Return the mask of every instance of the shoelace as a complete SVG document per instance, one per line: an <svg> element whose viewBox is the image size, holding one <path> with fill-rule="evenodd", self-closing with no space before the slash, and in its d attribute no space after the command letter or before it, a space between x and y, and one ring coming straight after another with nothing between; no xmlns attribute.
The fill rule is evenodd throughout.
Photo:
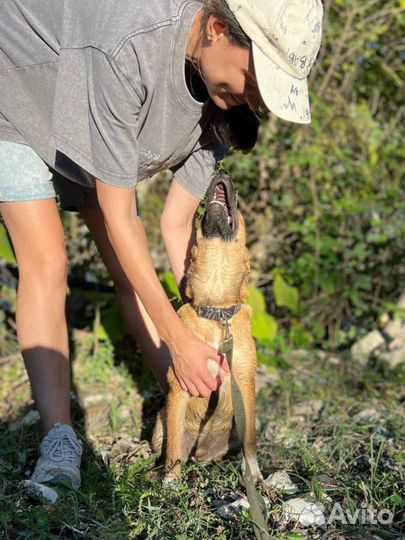
<svg viewBox="0 0 405 540"><path fill-rule="evenodd" d="M50 458L54 461L60 462L65 460L69 461L73 463L76 458L81 455L82 447L80 443L77 438L71 435L70 433L64 432L62 436L54 440L50 439L46 439L49 444L48 448L46 448L46 452Z"/></svg>

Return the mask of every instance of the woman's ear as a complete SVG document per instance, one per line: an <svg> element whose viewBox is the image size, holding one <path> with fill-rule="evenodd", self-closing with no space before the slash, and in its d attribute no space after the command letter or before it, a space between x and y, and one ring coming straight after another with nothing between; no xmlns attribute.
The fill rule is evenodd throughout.
<svg viewBox="0 0 405 540"><path fill-rule="evenodd" d="M225 37L229 38L229 26L214 15L211 15L208 20L206 28L207 38L210 43L214 43L224 38Z"/></svg>

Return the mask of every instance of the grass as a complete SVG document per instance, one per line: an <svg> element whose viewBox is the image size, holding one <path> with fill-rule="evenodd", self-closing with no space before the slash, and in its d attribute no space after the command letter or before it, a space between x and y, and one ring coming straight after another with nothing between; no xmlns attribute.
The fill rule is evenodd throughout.
<svg viewBox="0 0 405 540"><path fill-rule="evenodd" d="M92 539L109 540L145 539L184 540L249 540L254 538L249 512L245 512L228 521L219 517L215 510L223 502L231 501L234 495L245 493L240 481L240 454L209 465L190 463L185 467L182 481L176 489L162 486L161 464L148 452L130 457L124 452L113 459L110 452L117 440L150 439L155 414L164 400L140 359L136 348L128 339L114 344L108 339L98 339L94 328L90 330L74 330L72 337L73 365L73 385L72 404L75 424L85 443L81 492L60 489L60 501L55 505L32 499L19 488L19 483L34 466L41 435L38 424L25 426L21 420L33 406L23 364L18 354L10 354L10 346L0 359L0 538L10 540ZM344 357L337 365L310 352L304 357L292 357L271 372L267 385L260 391L257 407L259 424L259 460L264 477L278 468L286 470L299 488L299 493L312 492L317 500L324 503L327 518L336 502L345 510L354 511L366 503L378 510L389 508L393 515L393 523L386 525L357 522L353 524L336 521L324 527L303 529L291 524L283 529L279 523L282 502L288 498L269 492L272 503L269 520L270 527L280 540L307 538L319 539L358 538L404 538L405 479L404 466L404 371L387 372L378 364L361 370ZM319 414L295 414L296 404L316 399L323 402ZM376 409L375 418L359 420L356 414L368 408Z"/></svg>

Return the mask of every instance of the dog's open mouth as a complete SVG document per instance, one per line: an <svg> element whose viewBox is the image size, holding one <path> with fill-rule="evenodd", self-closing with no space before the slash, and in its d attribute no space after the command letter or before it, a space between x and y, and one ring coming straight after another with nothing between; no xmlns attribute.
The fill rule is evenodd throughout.
<svg viewBox="0 0 405 540"><path fill-rule="evenodd" d="M237 200L236 193L231 180L228 174L222 171L215 176L208 191L207 195L205 211L202 223L202 232L205 237L219 237L225 240L231 240L236 236L237 228L236 211L237 213Z"/></svg>
<svg viewBox="0 0 405 540"><path fill-rule="evenodd" d="M221 206L224 210L226 212L227 220L228 225L232 228L233 226L233 222L232 218L231 209L227 198L226 193L225 185L221 182L215 186L214 191L213 198L209 204L212 205L217 204Z"/></svg>

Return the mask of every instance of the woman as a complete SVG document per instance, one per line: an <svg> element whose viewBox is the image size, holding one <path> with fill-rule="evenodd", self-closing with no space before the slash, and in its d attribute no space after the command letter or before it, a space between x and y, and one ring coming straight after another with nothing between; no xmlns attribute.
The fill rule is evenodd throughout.
<svg viewBox="0 0 405 540"><path fill-rule="evenodd" d="M173 272L179 285L186 270L193 237L193 221L200 199L204 196L217 160L223 156L225 144L246 149L253 147L258 129L254 113L263 103L279 117L304 124L310 121L306 79L320 45L322 8L319 0L205 0L150 0L145 10L143 2L122 0L100 3L84 0L3 0L0 10L0 209L15 248L19 269L17 316L18 338L45 434L32 481L46 483L68 480L73 489L80 487L80 462L82 446L71 426L69 399L69 371L67 331L64 311L66 291L67 264L62 227L55 198L66 208L77 208L87 223L112 278L127 325L140 344L161 387L166 387L166 370L171 361L182 388L194 396L208 396L219 384L207 371L206 362L212 357L229 369L216 350L194 337L178 318L160 284L153 267L142 222L137 216L135 185L140 180L168 167L175 172L161 219L162 235Z"/></svg>

